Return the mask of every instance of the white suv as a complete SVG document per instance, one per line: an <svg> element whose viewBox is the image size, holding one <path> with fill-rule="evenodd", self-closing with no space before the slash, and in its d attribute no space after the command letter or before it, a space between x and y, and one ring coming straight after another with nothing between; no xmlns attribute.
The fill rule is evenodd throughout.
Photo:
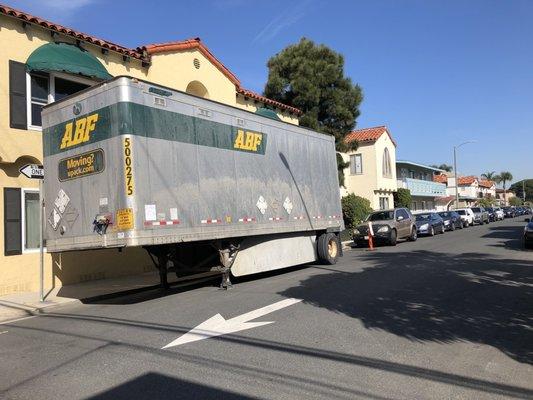
<svg viewBox="0 0 533 400"><path fill-rule="evenodd" d="M461 209L453 210L459 214L463 222L465 227L474 225L475 214L474 213L470 208L465 208Z"/></svg>
<svg viewBox="0 0 533 400"><path fill-rule="evenodd" d="M496 217L495 219L498 220L504 220L504 214L503 210L499 207L495 207L494 210Z"/></svg>

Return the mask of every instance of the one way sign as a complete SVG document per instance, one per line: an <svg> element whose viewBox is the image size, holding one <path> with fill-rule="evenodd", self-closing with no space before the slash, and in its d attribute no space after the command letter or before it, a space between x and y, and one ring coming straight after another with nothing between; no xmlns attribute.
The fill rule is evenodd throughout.
<svg viewBox="0 0 533 400"><path fill-rule="evenodd" d="M27 177L31 179L44 179L44 169L42 165L32 164L28 164L18 170Z"/></svg>

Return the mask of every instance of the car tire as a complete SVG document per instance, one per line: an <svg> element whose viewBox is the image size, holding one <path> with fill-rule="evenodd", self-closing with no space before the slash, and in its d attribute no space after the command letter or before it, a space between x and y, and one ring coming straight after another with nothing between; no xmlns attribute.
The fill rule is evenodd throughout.
<svg viewBox="0 0 533 400"><path fill-rule="evenodd" d="M446 230L444 226L445 225L441 225L441 229L440 233L443 234L444 234Z"/></svg>
<svg viewBox="0 0 533 400"><path fill-rule="evenodd" d="M408 240L412 242L416 241L418 237L417 235L417 231L416 227L412 227L411 231L411 235L409 236Z"/></svg>
<svg viewBox="0 0 533 400"><path fill-rule="evenodd" d="M390 234L389 237L389 245L392 246L396 246L397 242L397 233L395 229L392 229Z"/></svg>
<svg viewBox="0 0 533 400"><path fill-rule="evenodd" d="M433 226L430 227L429 236L435 236L435 230Z"/></svg>
<svg viewBox="0 0 533 400"><path fill-rule="evenodd" d="M329 265L334 265L338 260L341 249L341 245L338 236L333 233L324 233L318 237L317 246L317 251L319 260L323 263Z"/></svg>

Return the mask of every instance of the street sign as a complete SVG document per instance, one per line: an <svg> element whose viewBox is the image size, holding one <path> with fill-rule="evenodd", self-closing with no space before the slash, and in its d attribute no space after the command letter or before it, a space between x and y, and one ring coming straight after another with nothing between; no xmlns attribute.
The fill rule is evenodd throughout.
<svg viewBox="0 0 533 400"><path fill-rule="evenodd" d="M31 179L44 179L44 169L42 165L34 164L28 164L23 167L19 169L20 173Z"/></svg>

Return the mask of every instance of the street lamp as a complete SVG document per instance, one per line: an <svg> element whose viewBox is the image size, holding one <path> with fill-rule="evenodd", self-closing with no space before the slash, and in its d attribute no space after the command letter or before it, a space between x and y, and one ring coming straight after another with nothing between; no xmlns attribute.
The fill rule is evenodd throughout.
<svg viewBox="0 0 533 400"><path fill-rule="evenodd" d="M474 140L472 141L467 141L453 147L454 151L454 161L455 191L455 209L459 208L459 199L458 188L457 169L456 152L457 148L458 148L466 144L473 143L477 142Z"/></svg>

